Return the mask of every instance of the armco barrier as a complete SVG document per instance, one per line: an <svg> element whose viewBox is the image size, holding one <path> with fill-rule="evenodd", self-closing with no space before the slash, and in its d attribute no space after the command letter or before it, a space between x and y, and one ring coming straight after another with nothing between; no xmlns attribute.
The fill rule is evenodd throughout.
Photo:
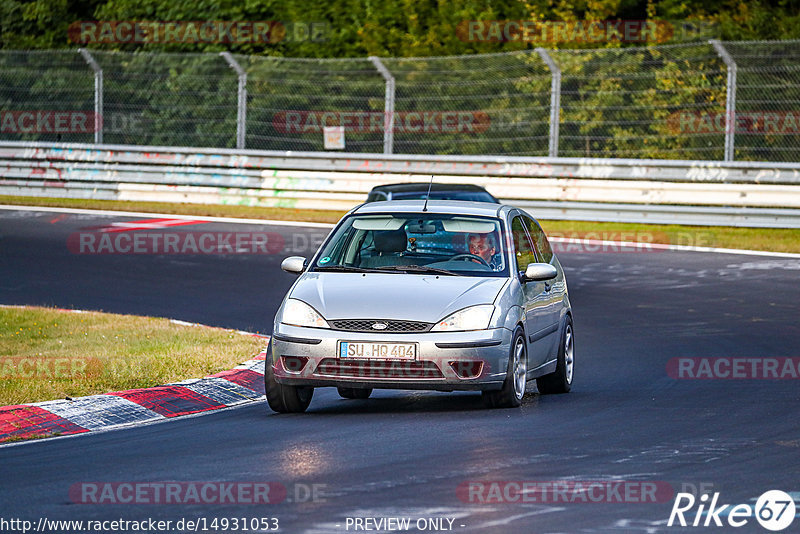
<svg viewBox="0 0 800 534"><path fill-rule="evenodd" d="M531 209L539 218L774 227L800 227L800 164L788 163L727 162L482 156L434 156L274 152L190 148L0 142L0 194L55 197L248 205L346 210L361 202L374 185L397 182L428 182L432 175L437 183L469 182L483 185L502 200Z"/></svg>

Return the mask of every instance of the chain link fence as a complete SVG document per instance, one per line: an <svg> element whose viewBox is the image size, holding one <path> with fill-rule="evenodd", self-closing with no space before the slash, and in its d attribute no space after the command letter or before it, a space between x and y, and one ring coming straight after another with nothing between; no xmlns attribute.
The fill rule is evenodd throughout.
<svg viewBox="0 0 800 534"><path fill-rule="evenodd" d="M614 49L568 50L533 50L497 54L415 58L306 59L220 54L129 53L88 50L62 51L0 51L0 139L121 144L305 151L338 150L373 153L546 156L723 160L800 161L800 41L754 42L710 42Z"/></svg>
<svg viewBox="0 0 800 534"><path fill-rule="evenodd" d="M323 130L325 124L337 125L358 113L376 115L381 118L380 128L347 128L345 135L345 150L356 152L383 152L383 140L384 80L369 59L338 59L316 60L280 58L262 56L235 56L236 60L247 73L247 95L246 148L272 150L317 151L324 149Z"/></svg>
<svg viewBox="0 0 800 534"><path fill-rule="evenodd" d="M773 161L799 161L798 146L800 142L800 41L780 41L776 42L742 42L724 43L736 64L736 112L740 125L734 132L735 159Z"/></svg>
<svg viewBox="0 0 800 534"><path fill-rule="evenodd" d="M93 112L95 90L92 72L81 55L73 51L0 51L0 111L3 115L0 124L0 140L32 140L52 142L92 142L92 134L79 131L48 131L56 128L43 128L29 121L21 114L27 111L40 112L70 110L80 110L84 112ZM19 122L23 122L23 128L19 128ZM28 133L24 130L35 130Z"/></svg>

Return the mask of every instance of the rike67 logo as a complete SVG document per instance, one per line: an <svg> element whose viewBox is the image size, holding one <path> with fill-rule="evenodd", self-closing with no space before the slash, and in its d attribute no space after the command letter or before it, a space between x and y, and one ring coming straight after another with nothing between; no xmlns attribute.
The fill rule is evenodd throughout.
<svg viewBox="0 0 800 534"><path fill-rule="evenodd" d="M675 498L667 526L694 526L741 527L746 525L754 519L764 528L771 531L782 531L791 525L794 520L796 512L796 506L794 500L788 493L778 490L771 490L762 494L756 501L755 505L743 504L734 505L728 504L719 504L720 493L716 492L711 497L709 503L709 494L702 494L698 500L691 493L678 493Z"/></svg>

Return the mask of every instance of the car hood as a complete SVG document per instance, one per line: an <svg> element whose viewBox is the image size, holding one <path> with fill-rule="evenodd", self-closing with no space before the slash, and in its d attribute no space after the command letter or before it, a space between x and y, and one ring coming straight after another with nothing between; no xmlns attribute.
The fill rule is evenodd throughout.
<svg viewBox="0 0 800 534"><path fill-rule="evenodd" d="M289 297L301 300L312 306L327 319L388 319L420 321L433 323L460 309L473 305L493 303L507 279L494 277L441 276L413 274L353 273L325 273L309 272L303 274L291 291Z"/></svg>

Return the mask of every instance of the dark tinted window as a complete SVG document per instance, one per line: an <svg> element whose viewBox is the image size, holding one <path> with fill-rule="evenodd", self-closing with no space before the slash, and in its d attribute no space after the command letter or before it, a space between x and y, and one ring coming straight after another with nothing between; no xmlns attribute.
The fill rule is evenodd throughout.
<svg viewBox="0 0 800 534"><path fill-rule="evenodd" d="M544 232L536 221L526 217L525 220L526 220L529 233L538 254L542 262L550 263L553 257L553 252Z"/></svg>
<svg viewBox="0 0 800 534"><path fill-rule="evenodd" d="M536 263L537 260L533 250L533 246L528 236L521 217L518 216L513 219L511 229L515 252L515 257L517 265L517 271L524 272L530 263Z"/></svg>
<svg viewBox="0 0 800 534"><path fill-rule="evenodd" d="M368 202L380 201L384 201L388 199L386 193L382 191L371 191L368 196L367 201Z"/></svg>
<svg viewBox="0 0 800 534"><path fill-rule="evenodd" d="M490 194L478 191L431 191L430 199L449 200L458 200L480 202L496 202ZM427 191L413 192L397 192L392 194L392 200L399 200L424 199L427 195Z"/></svg>

